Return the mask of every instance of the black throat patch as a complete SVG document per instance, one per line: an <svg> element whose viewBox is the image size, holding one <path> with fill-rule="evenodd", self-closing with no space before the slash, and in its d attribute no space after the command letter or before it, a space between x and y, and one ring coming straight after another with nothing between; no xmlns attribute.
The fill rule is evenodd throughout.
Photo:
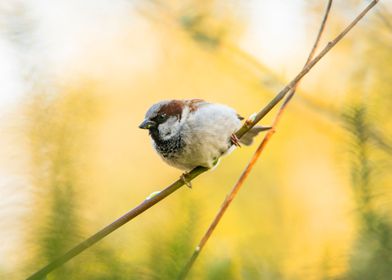
<svg viewBox="0 0 392 280"><path fill-rule="evenodd" d="M167 140L162 140L159 134L158 128L151 128L150 130L150 134L155 143L155 147L159 154L160 154L165 158L172 158L179 154L181 152L185 145L184 141L182 140L181 133Z"/></svg>

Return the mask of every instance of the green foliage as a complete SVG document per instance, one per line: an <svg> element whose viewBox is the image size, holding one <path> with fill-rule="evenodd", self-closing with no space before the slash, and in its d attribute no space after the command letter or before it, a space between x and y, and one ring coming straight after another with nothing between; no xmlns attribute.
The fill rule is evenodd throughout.
<svg viewBox="0 0 392 280"><path fill-rule="evenodd" d="M78 181L77 169L78 161L75 157L75 148L79 145L77 135L83 130L84 124L78 110L83 107L74 106L72 100L52 100L46 96L37 96L31 108L30 114L32 122L30 130L31 140L31 146L35 168L39 171L40 176L34 179L40 195L36 198L40 209L35 210L48 214L38 221L37 230L39 239L37 251L37 263L48 263L70 248L80 237L80 218L78 212L78 201L77 197ZM71 265L60 269L51 276L56 279L67 279L78 274L80 270Z"/></svg>
<svg viewBox="0 0 392 280"><path fill-rule="evenodd" d="M392 274L392 225L389 217L379 213L375 206L376 200L373 189L377 184L376 182L382 174L378 173L375 177L376 162L372 161L372 153L374 148L370 141L371 137L370 131L373 126L368 116L367 109L364 104L359 104L350 109L344 116L346 122L347 130L351 134L352 166L352 184L358 205L358 213L359 225L358 238L352 252L351 261L351 268L348 274L348 279L389 279Z"/></svg>
<svg viewBox="0 0 392 280"><path fill-rule="evenodd" d="M95 109L94 101L88 93L76 91L64 96L60 95L55 98L45 95L36 96L29 109L29 114L31 121L29 130L31 142L31 149L35 168L40 171L33 174L40 174L34 179L37 189L36 201L38 206L32 214L34 217L41 216L36 222L36 230L33 234L38 240L34 240L37 248L31 266L36 268L52 261L81 241L83 236L82 231L83 224L81 215L79 210L82 206L80 196L83 190L83 148L84 140L87 139L91 117ZM90 253L57 269L48 275L48 279L129 279L129 275L133 274L131 265L127 264L116 254L114 249L103 244L92 249Z"/></svg>
<svg viewBox="0 0 392 280"><path fill-rule="evenodd" d="M193 13L188 15L184 15L180 20L183 27L191 36L195 41L199 43L203 46L211 48L211 49L218 48L221 43L222 38L224 33L222 29L211 31L212 30L207 31L204 21L205 23L206 16L199 14L194 15Z"/></svg>
<svg viewBox="0 0 392 280"><path fill-rule="evenodd" d="M229 259L221 259L223 260L218 260L214 263L213 264L209 264L206 275L206 279L213 280L235 279L234 266L236 265Z"/></svg>
<svg viewBox="0 0 392 280"><path fill-rule="evenodd" d="M151 236L149 247L149 256L147 261L148 273L145 275L146 279L175 279L179 276L180 272L190 256L194 248L196 240L195 238L195 234L198 224L197 205L192 203L191 205L182 205L177 208L180 217L176 217L176 222L174 228L171 228L170 232L165 232L167 233L157 231L158 235Z"/></svg>

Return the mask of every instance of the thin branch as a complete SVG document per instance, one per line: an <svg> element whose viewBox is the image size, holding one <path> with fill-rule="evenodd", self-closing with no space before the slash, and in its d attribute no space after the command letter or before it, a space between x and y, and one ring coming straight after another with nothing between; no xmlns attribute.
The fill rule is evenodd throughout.
<svg viewBox="0 0 392 280"><path fill-rule="evenodd" d="M305 67L307 66L314 56L316 51L318 47L322 36L324 32L325 28L329 15L332 5L333 1L331 0L329 0L328 4L327 5L326 10L323 17L320 28L313 46L309 54L304 66ZM299 84L295 85L298 86L298 85Z"/></svg>
<svg viewBox="0 0 392 280"><path fill-rule="evenodd" d="M269 130L256 150L250 161L229 194L225 199L213 221L207 230L182 271L177 279L181 280L185 279L197 258L204 247L231 203L243 185L244 182L253 168L265 147L275 132L275 129L288 104L294 95L299 82L302 78L298 78L290 90L289 94L280 108L273 122L271 130ZM317 37L306 62L302 73L313 66L315 61L318 59L345 36L364 16L372 7L376 5L378 1L373 1L355 18L351 24L346 27L335 39L326 46L314 60L312 60L325 28L332 4L332 0L329 0Z"/></svg>
<svg viewBox="0 0 392 280"><path fill-rule="evenodd" d="M26 279L28 280L44 278L48 273L61 266L105 237L139 215L177 190L184 185L183 179L179 179L158 193L145 199L142 203L96 233L80 243L64 254L39 270ZM248 121L236 132L236 136L240 138L263 118L268 112L272 110L298 82L303 77L318 63L320 59L328 53L350 30L378 1L374 0L349 27L344 30L336 39L329 43L317 57L310 62L308 66L304 69L284 88L260 111L252 121ZM189 182L209 169L201 167L196 167L186 175L186 178Z"/></svg>

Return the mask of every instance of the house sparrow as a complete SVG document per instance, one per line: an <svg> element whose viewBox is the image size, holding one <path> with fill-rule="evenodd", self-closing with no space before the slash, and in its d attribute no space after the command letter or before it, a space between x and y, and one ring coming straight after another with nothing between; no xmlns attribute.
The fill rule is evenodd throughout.
<svg viewBox="0 0 392 280"><path fill-rule="evenodd" d="M144 120L138 127L142 129L148 129L155 149L164 161L170 165L185 171L189 171L198 166L210 168L216 164L221 156L231 151L233 145L239 146L240 144L249 145L252 143L254 137L261 131L268 130L270 127L264 127L256 126L246 133L242 138L238 140L234 133L241 127L243 118L235 112L235 110L225 105L210 103L200 99L192 99L190 100L167 100L159 102L151 106L147 112Z"/></svg>
<svg viewBox="0 0 392 280"><path fill-rule="evenodd" d="M242 137L239 140L234 134L242 125L241 121L243 118L235 112L235 110L225 105L210 103L200 99L193 99L189 100L167 100L159 102L151 106L147 112L144 120L138 127L142 129L148 129L155 149L164 161L170 165L185 171L189 171L198 166L210 168L216 164L221 156L230 152L233 145L239 146L240 144L249 145L253 142L253 137L257 135L260 131L268 130L270 127L265 127L255 126Z"/></svg>

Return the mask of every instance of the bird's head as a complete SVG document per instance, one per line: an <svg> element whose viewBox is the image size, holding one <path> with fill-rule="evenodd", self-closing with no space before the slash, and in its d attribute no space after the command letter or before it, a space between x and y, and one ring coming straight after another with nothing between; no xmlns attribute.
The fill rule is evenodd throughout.
<svg viewBox="0 0 392 280"><path fill-rule="evenodd" d="M151 106L147 112L143 121L139 126L139 128L144 129L148 129L151 136L155 141L162 141L168 140L178 135L180 131L182 124L182 120L186 117L187 109L187 105L185 101L179 100L166 100L157 103Z"/></svg>

